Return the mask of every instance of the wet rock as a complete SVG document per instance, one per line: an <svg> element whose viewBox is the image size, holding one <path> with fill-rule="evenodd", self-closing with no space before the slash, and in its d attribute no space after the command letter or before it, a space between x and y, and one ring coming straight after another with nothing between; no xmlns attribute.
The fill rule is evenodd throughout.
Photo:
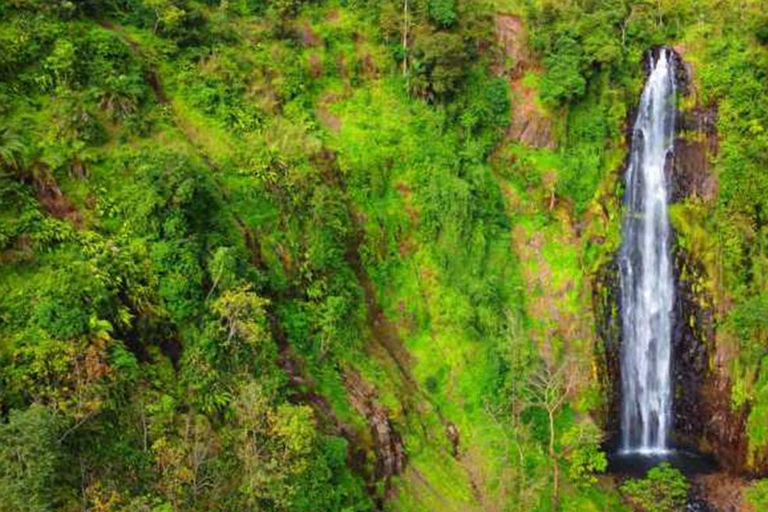
<svg viewBox="0 0 768 512"><path fill-rule="evenodd" d="M596 345L595 359L598 363L598 377L603 395L606 399L602 414L602 427L610 442L619 437L619 415L621 399L621 376L620 372L621 356L621 322L619 298L619 269L615 260L600 268L593 277L592 307L595 314L597 334L604 343Z"/></svg>
<svg viewBox="0 0 768 512"><path fill-rule="evenodd" d="M746 422L748 411L745 407L735 411L731 408L731 385L725 376L713 369L701 390L701 406L700 411L704 428L699 439L699 445L701 449L714 453L723 468L734 473L754 472L760 468L747 468L747 460L748 440L746 430Z"/></svg>
<svg viewBox="0 0 768 512"><path fill-rule="evenodd" d="M400 474L405 469L406 455L402 439L390 420L388 412L378 400L378 395L375 387L366 381L356 372L352 370L347 370L344 375L346 388L349 394L350 402L357 412L366 418L369 426L376 455L375 474L375 479L388 481L390 477Z"/></svg>
<svg viewBox="0 0 768 512"><path fill-rule="evenodd" d="M673 239L676 291L674 308L673 337L673 368L674 402L673 431L676 444L700 449L705 447L701 442L708 424L707 405L704 399L706 386L713 380L709 362L714 351L714 325L713 300L699 283L706 278L706 268ZM710 157L717 151L716 110L696 104L693 108L681 108L677 115L675 148L669 163L672 183L671 199L673 203L695 198L712 200L716 193L716 185L710 164ZM690 97L693 93L692 67L685 62L677 50L673 54L677 60L677 90L685 97Z"/></svg>
<svg viewBox="0 0 768 512"><path fill-rule="evenodd" d="M701 283L712 278L696 254L688 254L677 245L675 263L678 290L675 308L674 355L674 370L675 392L674 428L677 442L715 455L722 467L734 472L746 471L747 437L745 432L746 410L734 411L731 405L731 392L729 379L714 362L717 358L715 308L714 299ZM673 202L692 200L713 206L717 196L717 181L710 162L718 152L717 110L715 105L700 105L692 77L693 68L681 59L679 89L693 101L693 106L680 112L677 121L677 134L672 164Z"/></svg>
<svg viewBox="0 0 768 512"><path fill-rule="evenodd" d="M678 134L675 141L675 149L672 166L673 179L672 202L678 202L688 198L698 198L708 201L715 200L717 191L717 180L711 169L710 160L718 151L718 139L716 129L716 120L717 112L715 107L696 106L692 109L680 113L678 117Z"/></svg>
<svg viewBox="0 0 768 512"><path fill-rule="evenodd" d="M709 367L709 356L713 349L711 342L714 338L714 327L712 310L701 305L711 304L711 299L701 297L693 287L704 271L684 251L677 249L674 254L676 274L677 290L674 309L673 340L674 424L674 432L676 443L697 448L701 445L699 441L704 434L707 422L706 407L703 397L705 385L712 377Z"/></svg>

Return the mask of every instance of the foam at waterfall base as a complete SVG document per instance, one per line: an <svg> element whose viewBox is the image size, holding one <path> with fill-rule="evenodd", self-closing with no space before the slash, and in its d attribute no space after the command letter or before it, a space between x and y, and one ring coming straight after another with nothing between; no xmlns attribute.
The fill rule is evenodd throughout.
<svg viewBox="0 0 768 512"><path fill-rule="evenodd" d="M650 457L663 457L669 455L673 450L666 448L657 448L642 448L622 449L617 453L621 456L629 456L634 455Z"/></svg>
<svg viewBox="0 0 768 512"><path fill-rule="evenodd" d="M647 471L665 461L688 476L710 473L717 471L718 467L714 458L691 449L679 448L671 448L669 449L653 449L621 450L610 453L608 457L609 464L608 471L614 474L636 478L644 476Z"/></svg>

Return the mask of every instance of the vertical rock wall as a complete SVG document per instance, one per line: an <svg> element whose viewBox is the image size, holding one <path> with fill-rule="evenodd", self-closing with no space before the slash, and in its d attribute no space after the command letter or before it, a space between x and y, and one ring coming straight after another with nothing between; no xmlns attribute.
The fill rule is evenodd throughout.
<svg viewBox="0 0 768 512"><path fill-rule="evenodd" d="M706 270L694 255L688 253L679 242L674 247L676 289L673 336L674 410L674 428L676 443L701 449L700 441L706 428L705 405L702 399L706 385L712 378L709 361L714 349L713 299L701 284L702 279L706 279ZM693 68L676 53L678 61L678 82L681 95L679 105L674 155L668 164L672 183L672 204L679 204L687 200L714 199L716 192L716 185L711 177L710 158L717 150L717 140L715 123L716 115L714 109L701 106L693 82Z"/></svg>
<svg viewBox="0 0 768 512"><path fill-rule="evenodd" d="M727 373L727 361L717 344L718 297L713 296L716 287L712 285L717 270L707 266L704 259L713 256L699 252L693 240L688 240L688 249L681 243L676 246L675 257L678 286L674 340L675 360L675 429L678 442L716 456L723 469L741 473L756 470L747 466L746 459L748 442L745 425L747 410L733 410L731 403L731 385ZM694 71L691 65L681 59L679 79L685 96L678 120L678 132L671 169L674 184L673 201L684 208L699 207L704 215L711 215L717 203L717 181L711 163L718 150L717 119L716 105L702 105L694 80ZM688 236L693 238L696 228L707 237L701 218L694 218Z"/></svg>

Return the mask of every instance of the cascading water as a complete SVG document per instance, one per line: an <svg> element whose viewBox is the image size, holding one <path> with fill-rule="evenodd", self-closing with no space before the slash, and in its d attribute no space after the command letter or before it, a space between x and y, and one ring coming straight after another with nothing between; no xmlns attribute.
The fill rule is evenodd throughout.
<svg viewBox="0 0 768 512"><path fill-rule="evenodd" d="M661 49L655 62L651 59L652 69L643 91L632 135L630 160L626 173L625 209L626 215L623 226L623 242L620 254L622 333L622 416L621 421L622 451L626 453L659 454L667 450L672 407L671 372L671 338L674 285L670 253L670 228L668 215L669 185L665 172L667 159L673 149L676 89L674 57L665 49Z"/></svg>

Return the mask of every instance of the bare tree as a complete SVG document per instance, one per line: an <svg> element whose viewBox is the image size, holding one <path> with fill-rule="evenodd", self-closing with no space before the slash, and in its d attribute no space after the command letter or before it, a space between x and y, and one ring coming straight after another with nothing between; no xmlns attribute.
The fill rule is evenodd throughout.
<svg viewBox="0 0 768 512"><path fill-rule="evenodd" d="M403 76L406 77L408 68L408 40L409 18L409 4L408 0L404 0L403 19L404 19L403 26L403 37L402 41L403 55L403 61L402 68Z"/></svg>
<svg viewBox="0 0 768 512"><path fill-rule="evenodd" d="M534 398L535 394L528 384L538 355L522 325L522 320L518 314L508 311L506 326L506 342L504 346L504 356L513 377L508 381L508 411L510 424L509 435L505 429L505 435L514 447L516 453L512 453L508 446L506 453L507 460L517 459L516 463L509 464L516 470L515 477L514 500L510 500L511 510L522 511L530 509L530 504L548 483L548 477L544 474L528 474L526 462L526 450L532 441L529 428L521 418L526 408L538 406L538 399ZM487 408L492 417L498 422L497 415L502 412Z"/></svg>
<svg viewBox="0 0 768 512"><path fill-rule="evenodd" d="M520 421L518 408L514 406L514 399L511 417L505 416L509 411L505 412L489 403L484 404L485 411L505 440L502 458L504 469L510 473L512 478L501 478L499 492L503 505L497 508L506 509L522 512L530 509L530 505L545 486L545 482L537 474L529 479L526 467L526 446L531 442L529 430ZM514 488L508 491L506 485L508 481L512 482ZM511 452L514 444L515 453ZM512 424L506 423L511 420Z"/></svg>
<svg viewBox="0 0 768 512"><path fill-rule="evenodd" d="M206 416L189 413L186 418L185 435L187 450L187 466L189 470L189 487L191 488L193 501L197 501L198 497L207 489L213 487L214 481L209 467L215 456L215 448L213 444L215 437Z"/></svg>
<svg viewBox="0 0 768 512"><path fill-rule="evenodd" d="M559 489L559 467L555 449L555 420L574 388L575 380L571 362L567 359L556 364L545 360L538 372L534 374L528 383L529 400L528 407L540 407L546 412L548 420L549 437L548 448L548 455L552 463L553 479L553 485L552 502L553 510L557 508Z"/></svg>

